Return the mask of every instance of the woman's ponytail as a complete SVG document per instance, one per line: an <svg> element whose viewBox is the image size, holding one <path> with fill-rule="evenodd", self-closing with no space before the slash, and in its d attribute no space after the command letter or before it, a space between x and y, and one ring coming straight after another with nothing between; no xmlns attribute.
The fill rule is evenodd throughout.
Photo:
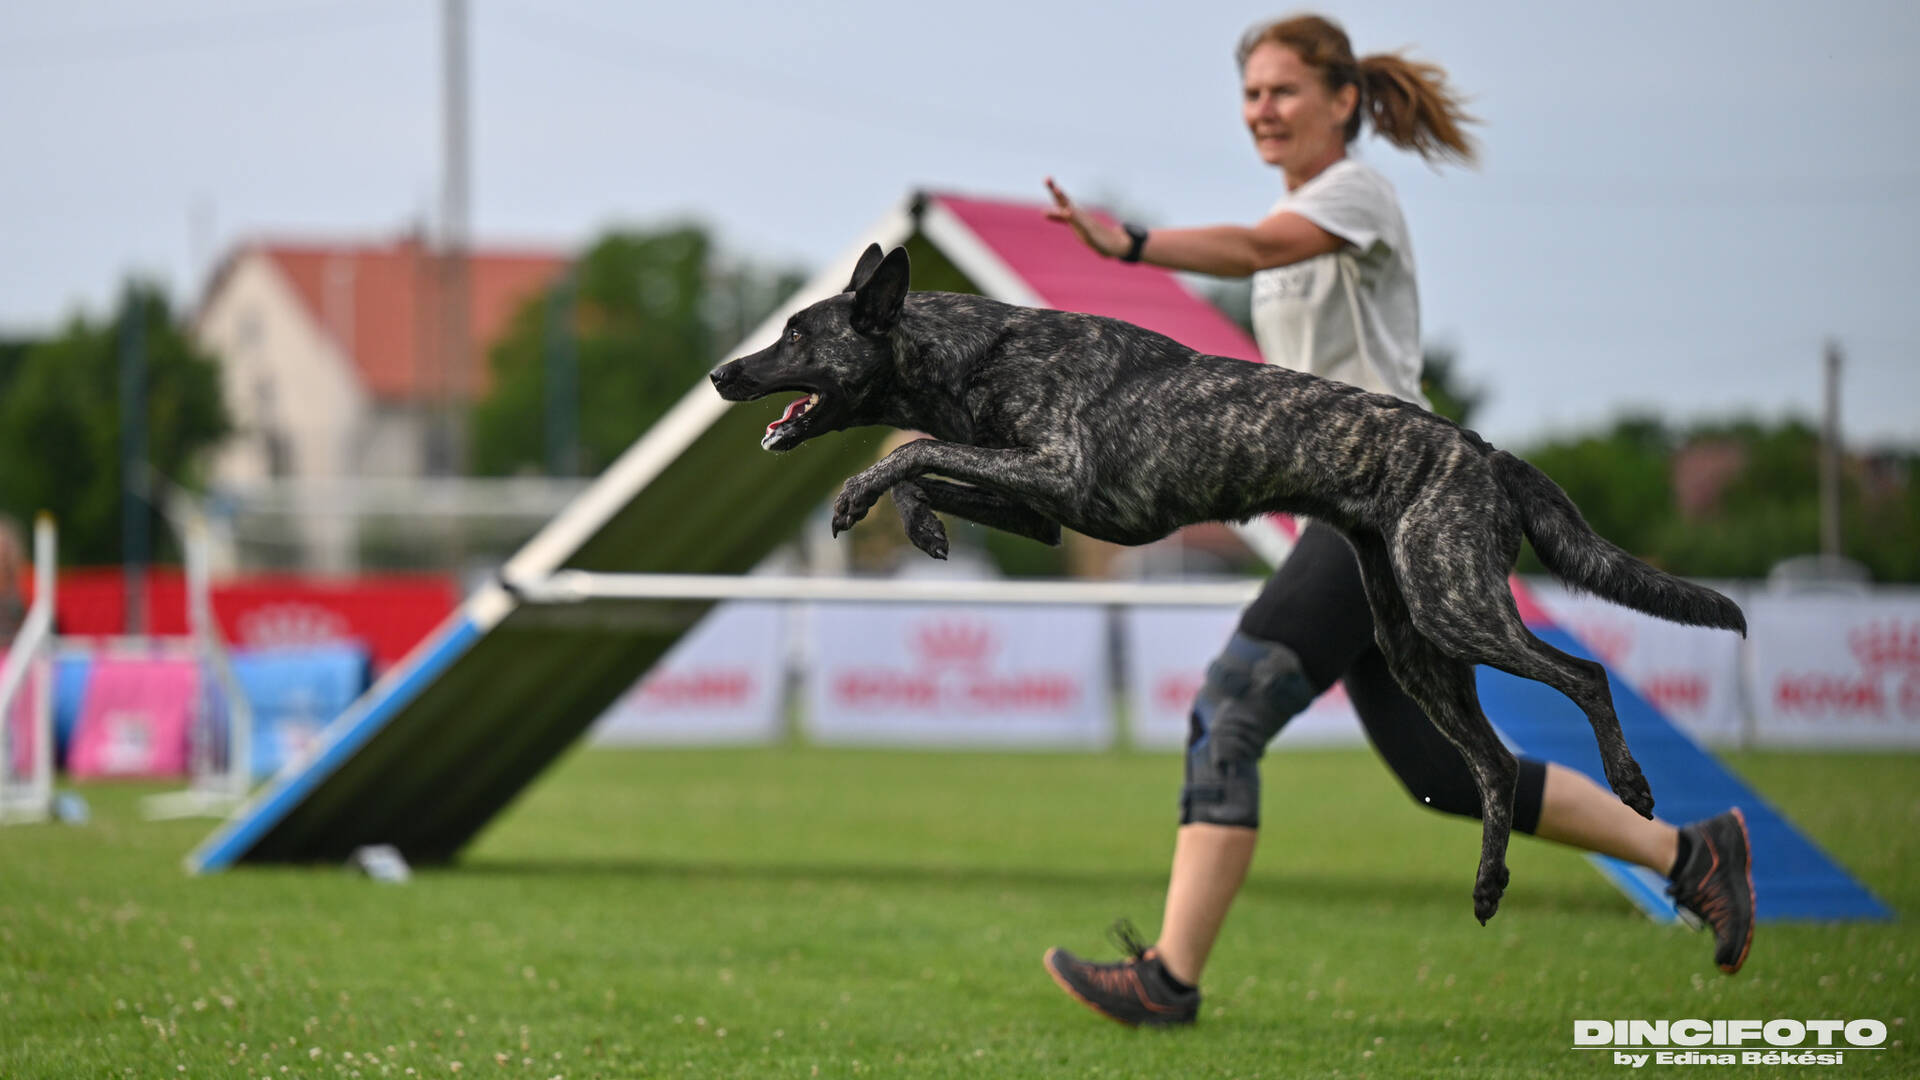
<svg viewBox="0 0 1920 1080"><path fill-rule="evenodd" d="M1360 106L1373 130L1397 147L1416 152L1429 161L1450 160L1469 166L1475 162L1476 146L1463 129L1475 119L1466 113L1458 94L1448 85L1444 69L1434 64L1410 60L1397 54L1376 54L1358 60ZM1349 139L1358 133L1356 126L1349 124Z"/></svg>

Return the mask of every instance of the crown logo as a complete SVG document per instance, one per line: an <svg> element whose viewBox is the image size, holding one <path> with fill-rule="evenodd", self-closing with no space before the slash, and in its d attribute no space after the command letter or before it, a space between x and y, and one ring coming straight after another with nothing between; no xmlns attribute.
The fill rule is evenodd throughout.
<svg viewBox="0 0 1920 1080"><path fill-rule="evenodd" d="M247 612L240 619L240 640L250 645L270 646L307 644L344 639L352 636L351 627L343 617L329 609L313 605L294 602L270 605Z"/></svg>
<svg viewBox="0 0 1920 1080"><path fill-rule="evenodd" d="M997 646L993 632L987 624L950 620L943 620L922 625L914 632L913 645L926 663L978 666L985 662Z"/></svg>
<svg viewBox="0 0 1920 1080"><path fill-rule="evenodd" d="M1576 630L1579 639L1590 648L1603 663L1614 666L1623 664L1632 651L1633 639L1631 631L1625 626L1607 619L1585 621L1577 625Z"/></svg>
<svg viewBox="0 0 1920 1080"><path fill-rule="evenodd" d="M1877 671L1888 669L1920 670L1920 623L1903 624L1890 621L1885 623L1869 624L1849 634L1848 640L1851 651L1864 670Z"/></svg>

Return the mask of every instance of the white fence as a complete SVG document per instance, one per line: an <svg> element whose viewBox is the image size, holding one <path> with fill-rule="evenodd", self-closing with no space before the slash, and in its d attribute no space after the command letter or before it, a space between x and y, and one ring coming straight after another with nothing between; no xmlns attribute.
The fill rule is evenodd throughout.
<svg viewBox="0 0 1920 1080"><path fill-rule="evenodd" d="M603 744L767 743L785 735L789 702L799 704L800 727L810 739L844 745L905 745L1016 748L1098 748L1125 739L1140 747L1172 749L1185 744L1187 708L1210 660L1231 632L1239 609L1235 604L1093 604L841 603L741 600L723 604L599 722L594 739ZM1884 590L1864 596L1796 596L1732 589L1750 617L1750 637L1678 626L1537 582L1534 595L1549 613L1696 739L1713 746L1920 749L1920 590ZM1360 744L1362 736L1338 687L1292 723L1274 749Z"/></svg>

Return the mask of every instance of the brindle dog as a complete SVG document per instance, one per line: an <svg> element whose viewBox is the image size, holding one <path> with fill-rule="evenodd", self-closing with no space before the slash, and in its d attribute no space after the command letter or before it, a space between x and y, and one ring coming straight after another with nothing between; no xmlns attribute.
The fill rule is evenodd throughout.
<svg viewBox="0 0 1920 1080"><path fill-rule="evenodd" d="M1153 541L1186 524L1285 512L1312 516L1342 531L1358 554L1382 654L1400 683L1463 754L1481 794L1484 840L1472 898L1482 923L1494 913L1509 878L1505 862L1517 765L1480 709L1472 667L1480 663L1552 686L1579 704L1591 723L1612 789L1627 805L1651 818L1651 790L1623 738L1602 666L1549 647L1525 629L1506 582L1524 534L1552 573L1575 587L1670 621L1746 632L1744 615L1727 597L1649 567L1594 533L1564 492L1537 469L1445 419L1398 399L1278 367L1196 353L1169 338L1112 318L1015 306L971 295L909 292L907 251L871 246L862 257L846 291L793 314L776 344L715 369L710 378L723 398L744 402L782 391L803 392L765 432L762 447L783 452L825 432L877 424L928 433L848 479L833 506L835 535L862 519L882 493L891 491L914 544L938 559L947 553L938 510L1053 544L1062 526L1129 546Z"/></svg>

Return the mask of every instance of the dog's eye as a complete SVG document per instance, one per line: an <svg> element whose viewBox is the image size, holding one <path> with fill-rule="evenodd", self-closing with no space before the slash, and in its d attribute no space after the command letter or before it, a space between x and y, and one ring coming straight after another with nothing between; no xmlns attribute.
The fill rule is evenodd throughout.
<svg viewBox="0 0 1920 1080"><path fill-rule="evenodd" d="M796 327L790 327L787 332L786 338L789 343L797 343L801 337L801 331Z"/></svg>

